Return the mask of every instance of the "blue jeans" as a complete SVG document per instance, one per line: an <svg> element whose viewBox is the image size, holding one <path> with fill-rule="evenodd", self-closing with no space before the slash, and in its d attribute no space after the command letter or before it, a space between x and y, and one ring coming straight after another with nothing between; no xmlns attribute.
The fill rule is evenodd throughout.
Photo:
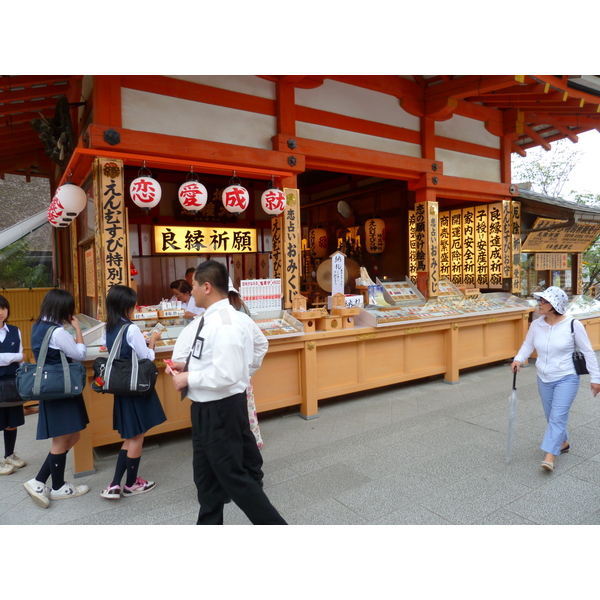
<svg viewBox="0 0 600 600"><path fill-rule="evenodd" d="M542 451L555 455L559 455L563 442L568 441L567 425L571 406L578 392L580 376L573 374L556 381L545 383L538 377L538 388L548 425L541 446Z"/></svg>

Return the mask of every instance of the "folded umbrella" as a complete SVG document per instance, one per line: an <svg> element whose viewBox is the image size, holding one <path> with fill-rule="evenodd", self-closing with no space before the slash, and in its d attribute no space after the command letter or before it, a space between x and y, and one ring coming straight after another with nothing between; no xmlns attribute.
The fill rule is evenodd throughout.
<svg viewBox="0 0 600 600"><path fill-rule="evenodd" d="M506 462L510 464L513 441L516 410L518 399L516 388L516 381L517 371L515 367L514 374L512 392L511 391L510 402L509 415L506 457Z"/></svg>

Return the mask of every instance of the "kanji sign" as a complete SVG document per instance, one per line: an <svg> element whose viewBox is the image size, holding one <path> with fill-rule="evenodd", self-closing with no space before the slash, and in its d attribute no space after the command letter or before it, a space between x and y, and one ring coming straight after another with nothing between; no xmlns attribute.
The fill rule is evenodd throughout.
<svg viewBox="0 0 600 600"><path fill-rule="evenodd" d="M189 226L154 226L154 253L159 254L169 254L176 253L180 254L207 253L249 253L257 251L257 237L255 229L203 227Z"/></svg>

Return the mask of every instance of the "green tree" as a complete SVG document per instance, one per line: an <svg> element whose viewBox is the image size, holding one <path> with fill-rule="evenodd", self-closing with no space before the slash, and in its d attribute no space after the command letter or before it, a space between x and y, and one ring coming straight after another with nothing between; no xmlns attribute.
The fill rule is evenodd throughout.
<svg viewBox="0 0 600 600"><path fill-rule="evenodd" d="M0 287L7 288L19 288L48 287L52 285L52 277L43 264L36 261L35 257L31 256L29 244L24 238L22 238L0 251Z"/></svg>
<svg viewBox="0 0 600 600"><path fill-rule="evenodd" d="M514 153L511 158L512 178L512 183L532 183L532 191L555 197L562 198L561 193L568 180L570 173L585 153L574 148L572 143L567 140L561 140L553 143L550 152L538 147L528 152L526 158ZM600 235L588 248L583 256L583 279L589 278L583 287L583 294L587 293L590 287L600 285ZM574 190L570 190L565 199L589 206L600 207L600 195Z"/></svg>
<svg viewBox="0 0 600 600"><path fill-rule="evenodd" d="M515 153L511 156L512 183L532 183L532 191L555 197L562 198L561 194L571 172L585 153L576 149L570 141L562 139L551 144L551 150L547 151L540 147L535 148L527 151L527 156L523 157ZM574 190L570 191L569 195L575 194Z"/></svg>

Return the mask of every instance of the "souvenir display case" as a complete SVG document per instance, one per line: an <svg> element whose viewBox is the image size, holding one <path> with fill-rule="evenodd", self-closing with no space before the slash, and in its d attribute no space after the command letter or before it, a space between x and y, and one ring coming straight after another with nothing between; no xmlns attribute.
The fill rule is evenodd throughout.
<svg viewBox="0 0 600 600"><path fill-rule="evenodd" d="M566 314L578 319L584 319L596 317L600 317L600 303L597 299L582 295L572 297L574 298L568 303Z"/></svg>
<svg viewBox="0 0 600 600"><path fill-rule="evenodd" d="M95 341L100 339L104 331L104 323L84 314L75 315L79 322L83 337L84 342L87 346L92 345ZM75 336L75 330L70 324L64 328L72 335Z"/></svg>
<svg viewBox="0 0 600 600"><path fill-rule="evenodd" d="M476 296L465 296L457 290L458 294L450 294L429 300L417 305L412 302L405 304L399 302L392 306L375 306L369 305L361 308L360 313L357 317L357 324L374 327L393 325L408 321L424 321L444 319L477 313L500 313L515 309L522 310L530 307L527 301L507 293L498 293L480 294Z"/></svg>
<svg viewBox="0 0 600 600"><path fill-rule="evenodd" d="M270 311L262 311L258 313L251 312L251 316L267 339L275 337L279 339L289 337L303 335L304 331L304 325L297 319L285 311L279 310L272 310Z"/></svg>

